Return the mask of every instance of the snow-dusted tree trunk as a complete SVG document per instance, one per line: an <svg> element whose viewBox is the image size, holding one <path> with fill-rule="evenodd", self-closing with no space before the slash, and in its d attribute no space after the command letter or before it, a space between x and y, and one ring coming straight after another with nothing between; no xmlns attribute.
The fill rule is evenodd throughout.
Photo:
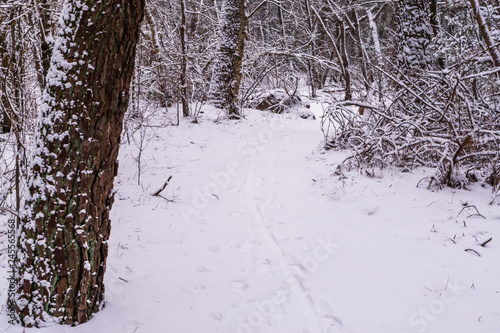
<svg viewBox="0 0 500 333"><path fill-rule="evenodd" d="M49 71L47 75L43 99L41 119L36 140L25 215L21 222L18 255L18 287L15 303L20 323L25 326L40 326L47 322L73 324L85 322L103 306L104 288L103 281L108 250L107 242L110 234L109 214L113 201L112 188L117 169L117 159L123 118L129 102L129 89L133 70L139 27L143 14L144 0L65 0L59 24Z"/></svg>
<svg viewBox="0 0 500 333"><path fill-rule="evenodd" d="M489 29L483 15L482 14L480 9L478 0L470 0L471 5L479 28L480 33L483 39L486 44L487 48L496 67L500 67L500 53L496 47L492 37Z"/></svg>
<svg viewBox="0 0 500 333"><path fill-rule="evenodd" d="M241 72L244 49L244 43L248 22L245 11L245 0L222 0L221 7L221 14L219 18L218 44L214 61L210 86L209 99L216 107L227 109L230 116L239 116L238 99L239 89L241 81Z"/></svg>
<svg viewBox="0 0 500 333"><path fill-rule="evenodd" d="M369 24L372 40L373 40L374 50L377 62L377 66L383 64L383 58L381 48L380 40L378 32L378 28L371 8L367 10L367 16Z"/></svg>
<svg viewBox="0 0 500 333"><path fill-rule="evenodd" d="M411 68L427 68L431 61L429 46L431 42L432 34L432 30L430 22L430 5L428 1L420 0L409 0L405 1L396 1L396 11L399 23L398 29L400 34L398 40L399 63L403 66Z"/></svg>
<svg viewBox="0 0 500 333"><path fill-rule="evenodd" d="M384 59L382 55L382 50L378 31L378 27L373 12L372 13L373 8L367 9L367 15L370 31L371 37L373 42L373 46L375 55L375 64L380 67L384 65ZM379 72L377 75L377 79L379 84L379 92L385 93L386 87L385 77ZM380 99L382 99L382 95L380 95Z"/></svg>

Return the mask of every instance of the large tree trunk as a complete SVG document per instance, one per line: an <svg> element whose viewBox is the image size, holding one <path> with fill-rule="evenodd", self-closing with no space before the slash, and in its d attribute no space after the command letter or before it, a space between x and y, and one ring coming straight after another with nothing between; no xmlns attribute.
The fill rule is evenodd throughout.
<svg viewBox="0 0 500 333"><path fill-rule="evenodd" d="M241 75L242 61L244 53L244 40L246 35L247 19L245 12L245 0L223 0L221 5L222 11L219 24L219 39L214 62L210 86L209 100L217 107L227 109L230 117L238 117L240 113L237 103L238 99L239 88L241 81Z"/></svg>
<svg viewBox="0 0 500 333"><path fill-rule="evenodd" d="M104 288L103 281L108 250L107 242L110 234L109 214L113 201L112 188L117 169L117 159L124 114L128 106L130 81L132 77L139 26L143 16L144 0L115 0L101 1L65 0L43 98L41 123L37 137L26 205L27 211L21 225L18 256L18 291L15 302L21 325L38 326L47 321L72 325L85 322L103 306Z"/></svg>

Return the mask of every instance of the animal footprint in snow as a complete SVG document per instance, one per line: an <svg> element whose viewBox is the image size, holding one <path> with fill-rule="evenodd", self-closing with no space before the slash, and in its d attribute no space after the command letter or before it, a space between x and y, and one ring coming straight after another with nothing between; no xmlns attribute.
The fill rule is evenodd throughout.
<svg viewBox="0 0 500 333"><path fill-rule="evenodd" d="M253 246L250 242L246 242L246 243L239 245L236 246L237 249L239 253L245 254L249 252L253 247Z"/></svg>
<svg viewBox="0 0 500 333"><path fill-rule="evenodd" d="M211 273L212 271L206 267L204 266L199 266L196 268L196 272L197 271L201 273Z"/></svg>
<svg viewBox="0 0 500 333"><path fill-rule="evenodd" d="M211 318L216 321L220 321L225 317L219 312L214 312L210 314L210 318Z"/></svg>
<svg viewBox="0 0 500 333"><path fill-rule="evenodd" d="M214 253L218 253L219 252L219 248L215 246L212 246L208 248L210 252Z"/></svg>
<svg viewBox="0 0 500 333"><path fill-rule="evenodd" d="M229 216L227 217L232 218L239 218L241 215L241 213L237 212L233 212L227 215Z"/></svg>
<svg viewBox="0 0 500 333"><path fill-rule="evenodd" d="M369 209L365 210L366 214L370 216L374 215L379 209L381 207L376 207Z"/></svg>
<svg viewBox="0 0 500 333"><path fill-rule="evenodd" d="M260 192L256 192L255 199L255 203L260 207L266 207L271 206L271 205L274 200L274 195L271 193L264 191L258 191Z"/></svg>
<svg viewBox="0 0 500 333"><path fill-rule="evenodd" d="M249 286L247 281L245 280L234 280L229 284L230 288L235 289L239 289L244 290L248 289Z"/></svg>

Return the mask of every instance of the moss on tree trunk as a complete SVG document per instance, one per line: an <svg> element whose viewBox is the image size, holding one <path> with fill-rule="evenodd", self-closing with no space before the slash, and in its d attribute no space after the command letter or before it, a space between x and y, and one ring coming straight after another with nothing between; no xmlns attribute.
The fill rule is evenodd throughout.
<svg viewBox="0 0 500 333"><path fill-rule="evenodd" d="M103 284L110 231L109 213L113 202L113 181L118 169L117 159L124 114L128 106L130 81L132 77L139 26L143 16L144 0L110 0L97 2L90 0L66 0L55 43L54 54L46 80L42 110L29 185L29 193L26 203L27 212L21 225L18 256L18 293L15 300L20 322L25 326L38 326L47 321L72 325L85 322L103 306L104 288Z"/></svg>

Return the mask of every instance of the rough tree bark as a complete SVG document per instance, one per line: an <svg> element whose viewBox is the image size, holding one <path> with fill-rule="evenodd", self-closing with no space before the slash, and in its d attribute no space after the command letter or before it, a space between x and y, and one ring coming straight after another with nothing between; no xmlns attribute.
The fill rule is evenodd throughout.
<svg viewBox="0 0 500 333"><path fill-rule="evenodd" d="M103 306L104 290L103 280L106 267L110 229L109 213L113 202L112 188L118 165L117 160L123 117L128 105L130 81L132 77L139 26L143 16L144 0L66 0L63 7L43 97L42 116L36 141L25 214L20 227L17 294L14 300L20 323L25 326L39 326L47 322L63 323L72 325L85 322Z"/></svg>
<svg viewBox="0 0 500 333"><path fill-rule="evenodd" d="M431 19L430 2L422 0L408 0L406 1L396 1L396 14L398 21L398 29L399 35L397 40L397 44L399 56L398 62L401 67L410 69L414 68L427 69L432 62L429 46L431 44L432 34Z"/></svg>
<svg viewBox="0 0 500 333"><path fill-rule="evenodd" d="M242 63L244 52L244 43L248 21L245 11L246 7L245 0L223 0L221 6L222 10L219 22L219 38L213 68L210 86L209 99L216 107L220 108L227 109L230 117L239 117L240 113L238 105L238 97L242 74Z"/></svg>

